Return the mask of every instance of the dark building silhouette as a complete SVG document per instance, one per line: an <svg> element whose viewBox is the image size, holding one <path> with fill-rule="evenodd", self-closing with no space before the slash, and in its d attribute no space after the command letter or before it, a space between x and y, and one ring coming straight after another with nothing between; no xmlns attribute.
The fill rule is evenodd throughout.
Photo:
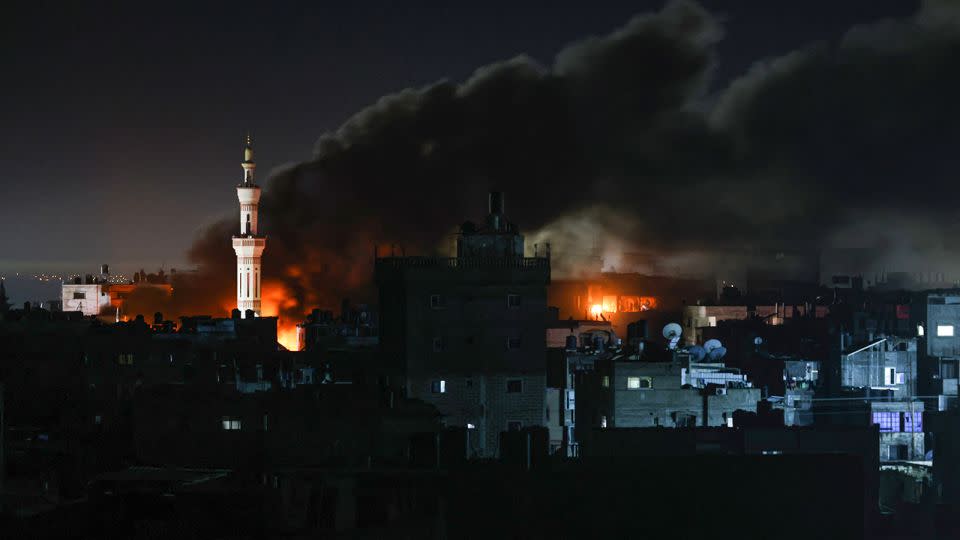
<svg viewBox="0 0 960 540"><path fill-rule="evenodd" d="M380 337L384 361L402 366L406 395L435 405L449 426L462 426L477 431L472 446L477 456L497 456L499 432L544 424L545 413L547 286L550 280L549 249L525 258L523 237L505 216L503 194L490 193L488 215L483 226L467 222L461 226L454 257L389 256L376 259L376 278L380 291Z"/></svg>

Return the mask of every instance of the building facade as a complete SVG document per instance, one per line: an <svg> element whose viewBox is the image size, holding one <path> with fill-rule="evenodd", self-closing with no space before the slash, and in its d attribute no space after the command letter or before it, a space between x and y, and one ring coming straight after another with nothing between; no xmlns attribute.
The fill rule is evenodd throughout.
<svg viewBox="0 0 960 540"><path fill-rule="evenodd" d="M502 194L492 192L486 225L463 224L454 257L384 257L376 260L376 277L380 292L380 342L385 361L402 365L406 395L436 405L448 426L464 426L477 434L471 437L474 456L497 456L500 432L545 424L547 286L550 279L550 256L524 257L524 238L504 216Z"/></svg>

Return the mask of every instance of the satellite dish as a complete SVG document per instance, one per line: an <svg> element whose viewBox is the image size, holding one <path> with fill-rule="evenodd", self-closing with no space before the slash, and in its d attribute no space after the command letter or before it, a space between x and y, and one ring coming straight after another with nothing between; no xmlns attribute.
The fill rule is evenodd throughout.
<svg viewBox="0 0 960 540"><path fill-rule="evenodd" d="M724 357L727 352L726 348L720 346L709 351L707 356L710 361L718 361Z"/></svg>
<svg viewBox="0 0 960 540"><path fill-rule="evenodd" d="M716 339L710 339L704 343L703 347L708 354L714 350L722 347L722 343Z"/></svg>
<svg viewBox="0 0 960 540"><path fill-rule="evenodd" d="M665 339L671 339L675 337L679 337L682 333L682 327L677 323L669 323L664 327L662 333Z"/></svg>
<svg viewBox="0 0 960 540"><path fill-rule="evenodd" d="M682 333L682 327L676 323L668 323L663 329L662 334L669 342L668 348L671 350L675 349Z"/></svg>
<svg viewBox="0 0 960 540"><path fill-rule="evenodd" d="M756 338L755 336L753 343L758 346L762 344L763 342L763 338L759 336L757 336Z"/></svg>
<svg viewBox="0 0 960 540"><path fill-rule="evenodd" d="M707 354L706 350L702 347L698 345L694 345L687 348L687 351L691 356L694 362L701 362Z"/></svg>

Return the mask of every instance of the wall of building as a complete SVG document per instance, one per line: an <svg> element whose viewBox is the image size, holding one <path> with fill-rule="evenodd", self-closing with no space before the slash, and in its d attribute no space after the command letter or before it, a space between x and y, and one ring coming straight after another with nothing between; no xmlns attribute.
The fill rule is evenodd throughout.
<svg viewBox="0 0 960 540"><path fill-rule="evenodd" d="M927 300L927 316L924 330L927 344L927 355L936 357L952 356L960 356L960 295L929 294ZM952 336L938 335L938 326L949 327L952 332Z"/></svg>
<svg viewBox="0 0 960 540"><path fill-rule="evenodd" d="M110 296L106 289L100 284L68 284L64 283L62 287L62 293L63 311L80 311L86 316L94 316L99 314L102 308L110 305ZM82 294L81 298L75 297Z"/></svg>
<svg viewBox="0 0 960 540"><path fill-rule="evenodd" d="M612 375L608 375L609 390L612 395L612 406L608 416L608 427L651 427L656 426L675 427L693 422L698 426L727 426L735 410L756 411L761 390L753 388L726 388L714 389L682 388L681 383L681 369L677 363L652 364L636 362L614 362ZM630 388L629 380L635 376L650 387Z"/></svg>
<svg viewBox="0 0 960 540"><path fill-rule="evenodd" d="M499 433L508 430L511 422L519 422L519 427L546 426L546 375L521 373L478 375L437 375L430 377L408 378L409 396L435 406L442 416L445 425L462 427L474 425L478 435L471 439L473 453L480 457L494 457L499 455ZM520 381L521 392L508 392L509 381ZM442 380L443 392L437 391ZM554 406L551 413L558 414Z"/></svg>

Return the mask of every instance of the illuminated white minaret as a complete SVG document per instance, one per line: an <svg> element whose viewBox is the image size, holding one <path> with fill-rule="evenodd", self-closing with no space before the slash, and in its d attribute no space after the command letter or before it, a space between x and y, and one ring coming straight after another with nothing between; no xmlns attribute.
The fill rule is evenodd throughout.
<svg viewBox="0 0 960 540"><path fill-rule="evenodd" d="M258 207L261 191L254 181L255 164L251 138L248 133L246 140L242 165L244 172L244 179L237 187L237 194L240 205L240 234L233 237L232 242L237 258L237 305L242 317L246 317L247 310L252 310L256 316L261 316L261 256L264 250L266 237L258 234Z"/></svg>

